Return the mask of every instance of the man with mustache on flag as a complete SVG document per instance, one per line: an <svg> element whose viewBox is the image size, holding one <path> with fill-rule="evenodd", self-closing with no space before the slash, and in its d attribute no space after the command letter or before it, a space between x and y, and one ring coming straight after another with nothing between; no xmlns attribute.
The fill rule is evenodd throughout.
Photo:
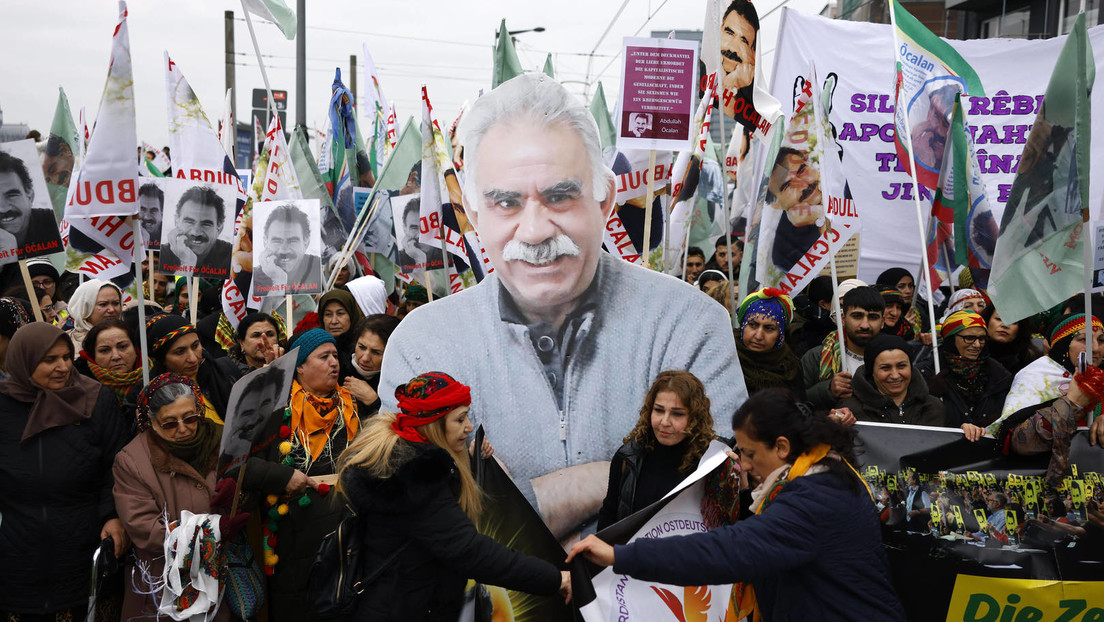
<svg viewBox="0 0 1104 622"><path fill-rule="evenodd" d="M195 186L184 192L178 202L173 232L165 238L161 253L161 263L166 271L173 271L190 275L193 269L206 278L224 278L228 275L232 250L229 242L218 239L225 222L226 208L223 200L214 189L204 186Z"/></svg>
<svg viewBox="0 0 1104 622"><path fill-rule="evenodd" d="M816 223L824 214L819 171L810 165L807 153L788 147L781 147L769 178L766 202L785 212L785 218L780 218L772 252L772 261L780 270L787 271L801 258L828 226L826 218L821 226Z"/></svg>
<svg viewBox="0 0 1104 622"><path fill-rule="evenodd" d="M309 290L318 290L321 277L320 256L308 254L307 250L310 239L310 221L308 215L292 204L285 203L275 208L264 225L261 259L254 272L253 290L259 295L271 292L292 293Z"/></svg>
<svg viewBox="0 0 1104 622"><path fill-rule="evenodd" d="M419 373L438 370L461 377L472 387L472 419L486 428L487 437L517 485L557 537L567 536L596 515L607 489L609 460L639 416L638 408L657 373L670 369L689 370L705 383L715 412L733 412L747 395L725 309L685 282L621 260L602 251L602 233L615 203L615 179L603 160L597 124L589 110L553 79L537 73L517 76L477 100L461 121L459 133L465 156L465 209L495 270L477 285L412 311L393 333L384 356L379 392L385 410L395 408L394 388Z"/></svg>

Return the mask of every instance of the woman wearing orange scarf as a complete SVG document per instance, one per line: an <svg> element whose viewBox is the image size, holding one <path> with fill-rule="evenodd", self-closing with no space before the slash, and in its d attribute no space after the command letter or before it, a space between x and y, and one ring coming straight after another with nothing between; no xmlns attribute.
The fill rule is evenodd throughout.
<svg viewBox="0 0 1104 622"><path fill-rule="evenodd" d="M732 417L741 468L762 482L752 493L752 517L704 533L663 538L640 538L627 545L611 546L593 535L575 545L567 561L579 554L602 566L613 565L614 572L645 580L678 585L718 585L749 582L754 589L755 613L752 619L768 622L813 619L831 621L902 621L906 618L890 580L889 569L881 540L879 519L865 482L851 466L854 461L854 428L842 426L823 415L815 415L784 389L771 388L752 395ZM744 613L751 595L745 591L734 602Z"/></svg>
<svg viewBox="0 0 1104 622"><path fill-rule="evenodd" d="M323 537L336 527L341 517L342 506L329 491L336 478L336 462L339 455L357 434L361 424L354 399L348 390L338 384L339 357L335 339L323 329L312 329L294 337L287 347L289 351L298 347L297 364L288 407L275 421L280 424L268 451L270 477L287 480L286 495L268 497L263 527L265 572L269 574L270 619L276 622L308 619L306 588L311 565Z"/></svg>

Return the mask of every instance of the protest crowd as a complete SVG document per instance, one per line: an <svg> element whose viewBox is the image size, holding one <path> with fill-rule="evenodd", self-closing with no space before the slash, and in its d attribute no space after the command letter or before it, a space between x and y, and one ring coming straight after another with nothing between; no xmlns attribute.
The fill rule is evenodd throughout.
<svg viewBox="0 0 1104 622"><path fill-rule="evenodd" d="M628 197L621 184L648 152L617 141L658 137L661 118L635 111L624 129L541 72L504 75L450 125L438 125L423 86L424 119L402 128L381 98L362 133L339 72L334 84L325 157L315 161L299 128L286 133L275 116L244 179L227 172L232 161L193 155L227 143L201 112L163 151L144 143L125 175L134 201L82 197L81 185L109 180L112 149L133 158L132 142L105 138L121 117L103 116L91 142L79 127L0 146L0 240L13 259L0 267L0 622L183 620L492 620L549 602L559 613L524 619L598 619L586 608L602 601L601 573L645 583L683 620L682 600L665 586L726 586L701 606L735 620L797 620L817 610L825 620L922 620L902 588L907 576L888 545L922 538L924 551L953 542L990 565L1029 548L1087 560L1104 557L1104 294L1085 292L1080 281L1057 297L1008 302L1051 287L1028 280L1012 292L996 261L981 267L973 250L956 254L950 225L939 230L950 249L882 270L868 283L837 260L854 224L836 210L827 225L829 194L852 192L828 178L837 157L813 154L794 147L802 112L795 112L772 151L754 122L736 129L738 158L766 157L762 201L741 194L744 170L724 170L704 152L710 106L767 109L734 62L725 38L688 141L690 157L667 158L672 187ZM864 450L880 429L934 447L913 465L867 459ZM665 506L690 498L694 529L658 538L648 531ZM123 9L108 84L130 71ZM748 0L733 0L720 19L756 29L759 21ZM1029 203L1041 192L1022 163L1011 193ZM950 159L957 98L946 109L938 158ZM552 549L533 549L508 520L526 521ZM941 468L941 443L968 457L962 468ZM191 93L180 69L169 61L170 93ZM128 245L94 218L114 218ZM68 175L57 175L56 154L68 153ZM689 235L700 216L709 232Z"/></svg>

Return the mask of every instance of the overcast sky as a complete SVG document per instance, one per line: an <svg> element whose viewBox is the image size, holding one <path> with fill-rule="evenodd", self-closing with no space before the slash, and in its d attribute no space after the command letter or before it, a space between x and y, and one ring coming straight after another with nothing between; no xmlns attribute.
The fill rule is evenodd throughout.
<svg viewBox="0 0 1104 622"><path fill-rule="evenodd" d="M307 122L312 127L323 128L335 66L348 86L349 54L358 55L358 90L364 94L362 44L367 44L377 67L385 95L396 103L400 119L420 114L420 83L425 82L441 124L451 123L464 99L474 100L480 88L490 88L492 46L499 22L503 17L511 31L543 26L546 32L518 34L518 54L525 68L539 69L551 51L557 78L581 96L588 81L602 80L611 107L618 91L620 46L623 36L647 36L651 30L702 29L706 0L628 0L622 13L614 20L623 0L562 0L555 2L440 0L369 2L350 0L310 0L307 5ZM66 90L75 120L82 105L94 120L104 84L117 8L114 0L41 0L7 3L0 25L0 45L4 59L0 73L0 105L5 123L24 123L47 134L61 85ZM138 138L159 146L167 144L167 109L162 61L164 49L181 68L213 123L221 116L225 92L224 11L233 10L235 17L236 102L239 121L248 121L252 89L264 87L240 4L231 0L137 0L129 4L129 26L134 74ZM295 119L295 42L286 40L274 24L253 20L273 89L289 91L289 119ZM759 50L768 68L782 10L776 10L763 20ZM790 0L786 6L806 12L820 12L825 0ZM780 0L756 1L762 16L780 4Z"/></svg>

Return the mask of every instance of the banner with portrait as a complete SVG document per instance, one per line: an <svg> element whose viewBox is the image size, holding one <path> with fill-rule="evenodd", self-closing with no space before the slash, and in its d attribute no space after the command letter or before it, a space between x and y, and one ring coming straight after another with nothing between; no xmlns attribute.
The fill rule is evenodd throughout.
<svg viewBox="0 0 1104 622"><path fill-rule="evenodd" d="M318 199L263 201L253 204L253 231L256 237L253 241L253 265L252 286L255 296L279 296L291 294L318 294L323 292L320 252L321 242Z"/></svg>
<svg viewBox="0 0 1104 622"><path fill-rule="evenodd" d="M234 233L234 209L236 194L234 186L166 178L164 182L165 198L164 220L158 272L180 276L194 276L212 279L226 279L229 274Z"/></svg>
<svg viewBox="0 0 1104 622"><path fill-rule="evenodd" d="M250 372L234 383L229 397L219 456L219 477L225 477L230 470L243 464L251 454L270 445L273 440L261 438L275 412L283 412L289 400L298 349L297 347L263 367Z"/></svg>
<svg viewBox="0 0 1104 622"><path fill-rule="evenodd" d="M17 260L55 253L63 249L48 187L33 138L20 141L0 143L0 264L10 263Z"/></svg>
<svg viewBox="0 0 1104 622"><path fill-rule="evenodd" d="M791 101L796 77L805 75L814 59L818 75L837 75L830 119L844 152L842 167L857 204L863 207L863 245L858 277L871 283L884 270L898 265L919 273L921 249L911 176L898 159L894 140L894 95L895 53L890 25L828 19L783 8L772 80L772 93L784 103ZM1013 178L1065 37L1041 40L1013 39L947 40L978 73L987 97L963 97L966 126L972 137L980 172L995 220L999 223L1011 194ZM1095 89L1090 97L1094 134L1104 135L1104 90ZM1098 71L1104 68L1104 26L1088 29ZM1090 181L1089 205L1097 209L1104 197L1104 178L1095 175ZM1104 142L1097 141L1091 146L1090 159L1094 171L1104 164ZM930 213L931 191L921 188L925 214Z"/></svg>
<svg viewBox="0 0 1104 622"><path fill-rule="evenodd" d="M1044 481L1050 453L1033 456L1004 456L994 438L986 437L970 444L958 429L866 423L856 425L862 450L859 470L870 485L883 526L882 536L896 589L910 620L997 620L1009 602L1000 591L1014 584L1022 600L1014 608L1042 607L1054 590L1033 591L1040 582L1063 585L1076 592L1082 581L1095 580L1096 594L1104 593L1104 582L1100 582L1100 556L1104 548L1104 526L1091 522L1089 511L1099 511L1104 501L1104 449L1090 445L1084 428L1072 438L1069 473L1055 486Z"/></svg>

